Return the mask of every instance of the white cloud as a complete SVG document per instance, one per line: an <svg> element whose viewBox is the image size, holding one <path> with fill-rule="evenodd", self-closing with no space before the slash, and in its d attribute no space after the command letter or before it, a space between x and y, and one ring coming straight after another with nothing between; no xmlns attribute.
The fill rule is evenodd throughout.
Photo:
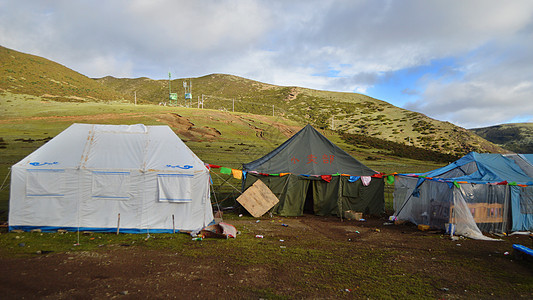
<svg viewBox="0 0 533 300"><path fill-rule="evenodd" d="M91 1L81 0L57 1L18 1L0 0L0 45L51 59L91 77L107 76L165 78L169 68L176 77L192 77L215 73L228 73L279 85L294 85L319 89L365 92L382 84L384 79L398 71L430 65L435 61L451 58L456 65L444 71L451 76L431 74L423 75L416 86L398 86L397 91L419 91L420 101L411 103L409 107L438 118L445 118L465 125L485 121L481 119L466 121L467 115L474 116L479 109L466 108L455 111L446 103L462 102L463 106L484 99L483 106L497 111L488 123L506 121L521 115L532 114L526 102L519 110L497 105L502 101L520 102L533 95L528 83L532 77L533 1L472 0L467 2L411 0L404 1L374 0L345 1L341 0L306 1L258 0L240 1L218 0Z"/></svg>

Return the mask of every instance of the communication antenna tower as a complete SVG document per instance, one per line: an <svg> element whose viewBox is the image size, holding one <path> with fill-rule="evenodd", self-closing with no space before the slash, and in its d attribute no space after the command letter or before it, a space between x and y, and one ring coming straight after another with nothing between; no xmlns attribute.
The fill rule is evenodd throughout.
<svg viewBox="0 0 533 300"><path fill-rule="evenodd" d="M170 106L174 105L177 106L177 93L172 93L171 90L171 73L169 70L169 85L168 83L169 89L169 104Z"/></svg>
<svg viewBox="0 0 533 300"><path fill-rule="evenodd" d="M189 101L192 105L192 81L189 77L189 82L188 84L186 79L183 83L183 85L185 92L184 97L185 101L185 105L188 107L190 106L189 103Z"/></svg>

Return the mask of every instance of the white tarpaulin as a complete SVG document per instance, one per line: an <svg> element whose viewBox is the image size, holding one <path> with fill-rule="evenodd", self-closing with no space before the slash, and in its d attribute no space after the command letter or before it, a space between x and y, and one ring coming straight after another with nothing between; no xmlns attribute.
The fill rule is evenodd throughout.
<svg viewBox="0 0 533 300"><path fill-rule="evenodd" d="M202 161L190 150L168 126L74 124L13 166L12 173L9 218L10 229L74 230L115 231L119 225L121 232L170 232L174 230L191 230L204 227L213 221L209 190L209 172Z"/></svg>

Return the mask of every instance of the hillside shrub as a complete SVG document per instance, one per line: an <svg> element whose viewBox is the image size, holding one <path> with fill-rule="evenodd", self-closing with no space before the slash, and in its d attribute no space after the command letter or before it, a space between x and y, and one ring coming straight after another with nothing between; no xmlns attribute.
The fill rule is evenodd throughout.
<svg viewBox="0 0 533 300"><path fill-rule="evenodd" d="M439 162L448 162L457 160L459 157L455 155L440 152L407 145L400 143L385 140L369 136L358 134L342 133L341 138L347 143L362 148L362 147L375 148L373 149L385 150L391 155L399 157L406 158L428 161Z"/></svg>

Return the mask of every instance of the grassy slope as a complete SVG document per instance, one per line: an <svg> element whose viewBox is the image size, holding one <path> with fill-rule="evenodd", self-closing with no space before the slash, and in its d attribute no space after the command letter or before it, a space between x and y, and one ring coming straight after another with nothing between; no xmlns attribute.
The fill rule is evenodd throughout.
<svg viewBox="0 0 533 300"><path fill-rule="evenodd" d="M316 127L333 129L343 132L361 134L396 142L457 155L461 155L471 151L486 152L502 152L503 150L469 131L449 123L432 119L422 114L401 109L390 104L361 94L320 91L296 87L275 86L230 75L217 74L191 79L193 96L192 103L186 103L182 98L183 92L183 79L176 79L171 82L172 92L178 92L180 106L192 105L197 106L198 96L205 95L204 107L212 109L243 112L257 114L282 116L301 123L311 123ZM0 47L0 91L40 96L44 99L73 102L104 101L120 100L133 102L135 92L137 96L137 103L150 103L155 104L168 101L168 80L152 80L147 78L125 79L106 77L95 80L82 75L50 60Z"/></svg>
<svg viewBox="0 0 533 300"><path fill-rule="evenodd" d="M124 98L121 94L85 76L56 63L44 58L19 52L0 46L0 90L9 91L14 93L40 96L58 101L63 101L80 102L100 100L116 100Z"/></svg>
<svg viewBox="0 0 533 300"><path fill-rule="evenodd" d="M285 118L226 112L154 105L134 105L117 102L99 103L79 103L47 101L35 96L5 93L0 96L0 111L2 115L0 122L0 136L6 145L0 149L0 179L3 181L9 171L9 167L45 143L49 138L53 137L74 123L122 124L169 125L204 162L240 169L242 164L256 159L264 155L279 145L303 126ZM324 130L325 135L336 144L370 167L382 172L413 172L430 170L443 164L405 159L381 153L367 146L359 147L348 144L336 133ZM239 189L239 181L231 179L226 183L222 184L228 177L214 172L213 179L215 180L214 189L219 192L234 192L232 185ZM9 180L0 194L0 220L6 220L9 194ZM221 134L210 136L202 133L206 132L216 132Z"/></svg>
<svg viewBox="0 0 533 300"><path fill-rule="evenodd" d="M192 105L197 106L198 95L204 95L204 106L213 109L243 111L258 114L272 115L272 106L275 106L275 114L300 122L309 122L317 127L332 129L343 132L361 134L396 142L457 155L462 155L471 151L484 152L503 152L504 150L469 131L450 123L432 119L422 114L402 109L385 102L361 94L321 91L296 87L285 87L266 84L231 75L213 74L192 79L194 99ZM168 81L162 80L157 81L144 78L136 79L121 79L110 77L96 79L106 86L131 95L135 89L139 101L158 102L165 101L168 94ZM172 91L183 95L182 79L171 80ZM180 104L185 105L184 100L180 99Z"/></svg>
<svg viewBox="0 0 533 300"><path fill-rule="evenodd" d="M512 124L505 124L482 128L470 129L480 136L508 150L518 153L533 153L533 123L516 123Z"/></svg>

